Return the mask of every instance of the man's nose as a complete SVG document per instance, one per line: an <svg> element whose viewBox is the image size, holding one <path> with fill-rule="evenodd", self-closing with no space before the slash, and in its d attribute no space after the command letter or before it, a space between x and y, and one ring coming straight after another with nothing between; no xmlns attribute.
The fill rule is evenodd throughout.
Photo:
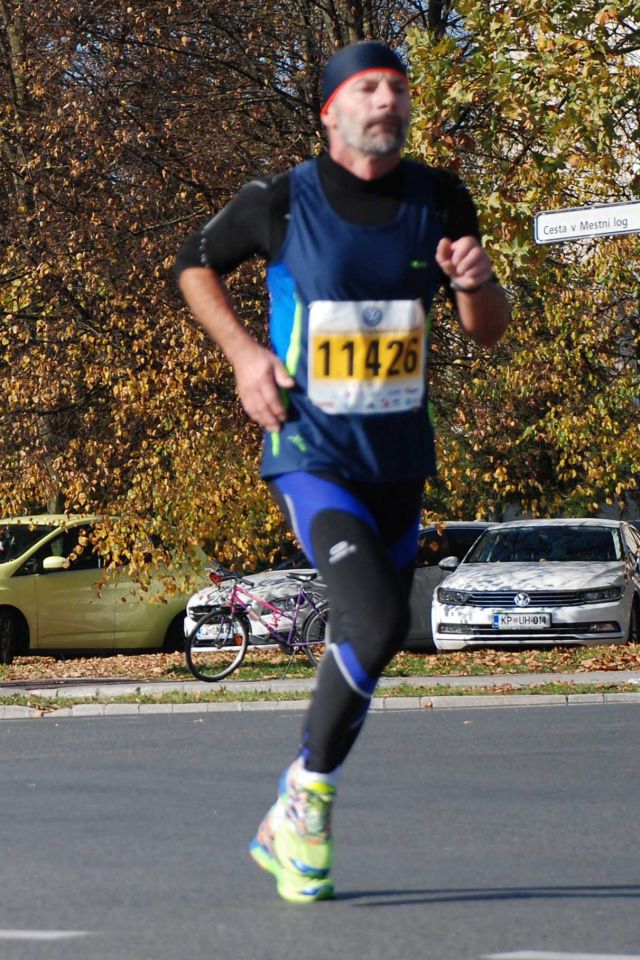
<svg viewBox="0 0 640 960"><path fill-rule="evenodd" d="M401 92L397 88L390 80L384 79L379 82L375 91L374 102L376 106L381 107L397 106L402 96Z"/></svg>

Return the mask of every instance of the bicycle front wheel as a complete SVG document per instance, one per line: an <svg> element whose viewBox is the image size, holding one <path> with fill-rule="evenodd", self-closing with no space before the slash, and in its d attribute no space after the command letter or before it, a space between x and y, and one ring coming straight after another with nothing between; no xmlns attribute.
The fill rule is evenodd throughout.
<svg viewBox="0 0 640 960"><path fill-rule="evenodd" d="M328 624L328 603L317 604L317 607L305 621L302 634L303 649L308 659L313 666L317 666L326 648Z"/></svg>
<svg viewBox="0 0 640 960"><path fill-rule="evenodd" d="M248 643L248 630L242 619L234 614L215 611L206 614L200 618L186 639L185 654L187 665L196 678L208 682L214 682L222 679L238 668L244 658Z"/></svg>

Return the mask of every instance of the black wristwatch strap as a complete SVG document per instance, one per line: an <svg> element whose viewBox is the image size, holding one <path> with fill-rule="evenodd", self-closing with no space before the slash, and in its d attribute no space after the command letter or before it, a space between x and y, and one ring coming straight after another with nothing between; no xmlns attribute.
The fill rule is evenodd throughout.
<svg viewBox="0 0 640 960"><path fill-rule="evenodd" d="M472 294L477 292L491 284L496 282L495 278L492 277L482 283L471 287L464 287L460 285L454 280L450 280L450 286L452 290L469 294Z"/></svg>

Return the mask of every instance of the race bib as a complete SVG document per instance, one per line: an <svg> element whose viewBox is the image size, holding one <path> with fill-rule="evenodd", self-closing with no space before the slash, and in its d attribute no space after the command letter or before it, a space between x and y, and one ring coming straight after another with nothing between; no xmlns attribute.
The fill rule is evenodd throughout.
<svg viewBox="0 0 640 960"><path fill-rule="evenodd" d="M332 301L321 300L310 303L309 311L308 394L311 400L327 414L370 414L393 413L414 409L420 406L424 394L425 336L425 314L420 300L368 301Z"/></svg>

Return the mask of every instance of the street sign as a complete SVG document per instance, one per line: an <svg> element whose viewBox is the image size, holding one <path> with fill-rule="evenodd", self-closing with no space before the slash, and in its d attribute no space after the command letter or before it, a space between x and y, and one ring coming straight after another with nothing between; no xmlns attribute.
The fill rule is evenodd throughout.
<svg viewBox="0 0 640 960"><path fill-rule="evenodd" d="M599 236L618 235L640 232L640 200L631 202L613 203L541 212L535 216L535 242L539 244L569 241Z"/></svg>

